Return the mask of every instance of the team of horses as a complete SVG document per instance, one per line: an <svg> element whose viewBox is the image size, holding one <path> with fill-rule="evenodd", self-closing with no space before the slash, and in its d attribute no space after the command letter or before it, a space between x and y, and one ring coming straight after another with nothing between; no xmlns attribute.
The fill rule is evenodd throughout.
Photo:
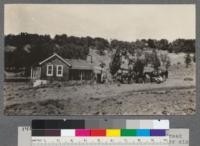
<svg viewBox="0 0 200 146"><path fill-rule="evenodd" d="M151 82L161 83L165 81L168 77L168 71L166 70L156 70L149 72L136 72L132 70L130 70L120 69L114 76L114 80L117 81L119 81L121 83L127 83L129 84L134 82L137 83L145 83L149 82L153 83Z"/></svg>

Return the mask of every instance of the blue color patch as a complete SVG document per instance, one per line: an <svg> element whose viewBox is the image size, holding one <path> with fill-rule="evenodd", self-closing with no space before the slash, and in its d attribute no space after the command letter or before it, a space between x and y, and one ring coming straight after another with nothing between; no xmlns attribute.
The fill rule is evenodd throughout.
<svg viewBox="0 0 200 146"><path fill-rule="evenodd" d="M137 129L136 131L136 135L139 136L150 136L150 130L146 129Z"/></svg>

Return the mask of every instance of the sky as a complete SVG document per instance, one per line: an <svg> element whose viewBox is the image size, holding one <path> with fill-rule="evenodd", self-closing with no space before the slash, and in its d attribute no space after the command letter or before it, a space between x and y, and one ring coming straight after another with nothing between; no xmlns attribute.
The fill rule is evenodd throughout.
<svg viewBox="0 0 200 146"><path fill-rule="evenodd" d="M116 39L127 41L134 41L137 39L167 39L171 41L178 38L193 39L195 38L195 4L184 4L180 5L176 4L161 4L163 5L155 4L146 4L141 5L135 4L106 4L57 4L5 4L4 21L4 34L18 34L22 32L44 34L49 34L53 37L57 34L64 34L82 37L88 36L105 38L109 40Z"/></svg>

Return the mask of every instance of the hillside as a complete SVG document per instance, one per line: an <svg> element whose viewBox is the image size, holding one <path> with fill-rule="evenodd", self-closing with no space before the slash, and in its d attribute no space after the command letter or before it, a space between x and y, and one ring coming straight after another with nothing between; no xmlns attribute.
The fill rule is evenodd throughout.
<svg viewBox="0 0 200 146"><path fill-rule="evenodd" d="M109 69L109 65L111 61L112 56L114 52L110 51L104 51L105 53L105 55L98 55L100 54L96 52L99 50L94 49L90 49L89 55L93 56L92 57L93 62L95 66L99 66L101 62L102 63L105 63L105 68L108 69ZM90 59L89 57L88 61Z"/></svg>

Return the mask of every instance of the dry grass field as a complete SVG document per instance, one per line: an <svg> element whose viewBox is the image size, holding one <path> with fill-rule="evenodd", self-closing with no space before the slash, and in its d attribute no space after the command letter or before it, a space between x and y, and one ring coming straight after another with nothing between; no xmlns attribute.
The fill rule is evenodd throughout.
<svg viewBox="0 0 200 146"><path fill-rule="evenodd" d="M93 84L70 86L65 83L54 83L42 88L33 88L29 82L5 82L4 89L4 111L6 115L179 115L194 114L196 105L195 66L194 62L190 67L186 68L184 64L177 64L177 62L173 62L169 70L169 78L166 82L159 84L154 83L136 84L137 83L129 84Z"/></svg>

